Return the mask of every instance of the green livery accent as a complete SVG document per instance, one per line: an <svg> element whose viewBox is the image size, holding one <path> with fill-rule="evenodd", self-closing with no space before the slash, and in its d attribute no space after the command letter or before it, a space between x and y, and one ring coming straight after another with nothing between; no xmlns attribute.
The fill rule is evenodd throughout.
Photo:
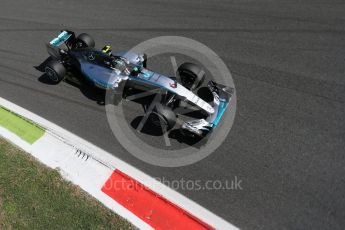
<svg viewBox="0 0 345 230"><path fill-rule="evenodd" d="M45 131L44 129L35 124L2 107L0 107L0 125L18 136L30 144L32 144L35 142L44 135Z"/></svg>

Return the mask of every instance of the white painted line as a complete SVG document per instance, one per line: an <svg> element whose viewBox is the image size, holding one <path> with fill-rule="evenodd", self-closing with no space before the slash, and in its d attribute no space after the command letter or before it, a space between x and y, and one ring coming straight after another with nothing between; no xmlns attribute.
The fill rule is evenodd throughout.
<svg viewBox="0 0 345 230"><path fill-rule="evenodd" d="M166 199L195 216L197 218L217 229L237 229L235 226L216 215L203 207L163 184L132 166L109 153L72 133L41 117L31 112L0 97L0 105L5 107L18 114L29 119L45 128L47 130L46 134L51 136L74 149L78 149L90 156L94 161L102 164L108 168L109 172L109 176L113 170L118 169L152 190L157 193L162 195ZM109 197L105 197L95 191L93 195L107 206L127 219L136 225L140 223L140 219L136 221L129 218L134 215L119 205L120 207L115 206L114 201ZM140 228L146 229L148 226L142 225ZM82 184L89 189L85 183L78 182ZM98 188L99 191L102 188Z"/></svg>

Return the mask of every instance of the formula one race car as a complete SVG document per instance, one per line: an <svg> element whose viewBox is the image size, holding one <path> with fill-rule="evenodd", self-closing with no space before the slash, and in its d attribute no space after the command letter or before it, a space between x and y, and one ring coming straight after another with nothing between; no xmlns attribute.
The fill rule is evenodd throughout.
<svg viewBox="0 0 345 230"><path fill-rule="evenodd" d="M179 106L181 102L189 103L196 107L205 115L204 118L185 122L180 126L184 134L194 137L203 137L217 126L231 99L233 93L233 89L216 83L210 80L207 85L208 93L212 99L206 102L202 95L197 95L192 92L200 87L205 77L205 72L198 66L192 63L185 63L179 66L177 73L180 78L165 76L147 69L147 56L144 54L137 54L125 52L119 53L112 53L110 46L106 46L100 50L95 49L95 43L93 39L90 35L83 33L77 37L73 31L64 30L47 45L47 49L52 59L45 67L45 72L51 81L57 83L70 76L70 75L85 79L90 83L99 88L106 90L112 90L123 97L128 89L137 88L146 90L155 87L162 96L155 109L150 111L151 115L157 117L162 124L162 121L168 130L174 127L176 123L177 116L173 111ZM120 89L124 89L119 94Z"/></svg>

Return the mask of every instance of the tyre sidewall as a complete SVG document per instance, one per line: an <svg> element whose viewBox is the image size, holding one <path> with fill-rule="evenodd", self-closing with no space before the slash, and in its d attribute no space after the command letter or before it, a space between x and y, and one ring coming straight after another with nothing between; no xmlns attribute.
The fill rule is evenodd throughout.
<svg viewBox="0 0 345 230"><path fill-rule="evenodd" d="M63 80L65 76L66 72L66 70L65 68L60 62L56 61L52 61L48 63L45 68L45 72L49 79L51 81L56 84Z"/></svg>

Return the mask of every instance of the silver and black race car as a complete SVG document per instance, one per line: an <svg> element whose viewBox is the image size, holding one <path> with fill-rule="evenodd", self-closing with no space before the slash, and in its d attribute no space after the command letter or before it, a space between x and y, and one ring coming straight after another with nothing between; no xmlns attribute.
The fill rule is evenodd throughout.
<svg viewBox="0 0 345 230"><path fill-rule="evenodd" d="M153 110L150 110L151 115L158 119L161 126L163 122L168 131L175 126L177 114L173 111L180 106L181 102L190 104L197 108L204 114L203 118L184 122L181 126L181 130L185 134L189 136L203 137L211 131L217 126L228 106L233 94L233 88L218 84L213 81L208 81L206 94L211 95L211 100L206 100L202 95L198 95L194 93L201 85L205 78L205 71L194 63L184 63L180 65L177 71L178 78L165 76L147 69L147 56L144 54L136 54L128 52L113 53L110 46L105 46L100 50L95 49L95 43L93 39L90 35L83 33L77 37L73 31L64 30L46 46L51 59L43 69L51 81L57 83L67 78L82 78L97 87L106 90L110 90L114 92L122 98L127 95L127 91L137 87L142 90L159 89L155 91L161 95L156 103Z"/></svg>

